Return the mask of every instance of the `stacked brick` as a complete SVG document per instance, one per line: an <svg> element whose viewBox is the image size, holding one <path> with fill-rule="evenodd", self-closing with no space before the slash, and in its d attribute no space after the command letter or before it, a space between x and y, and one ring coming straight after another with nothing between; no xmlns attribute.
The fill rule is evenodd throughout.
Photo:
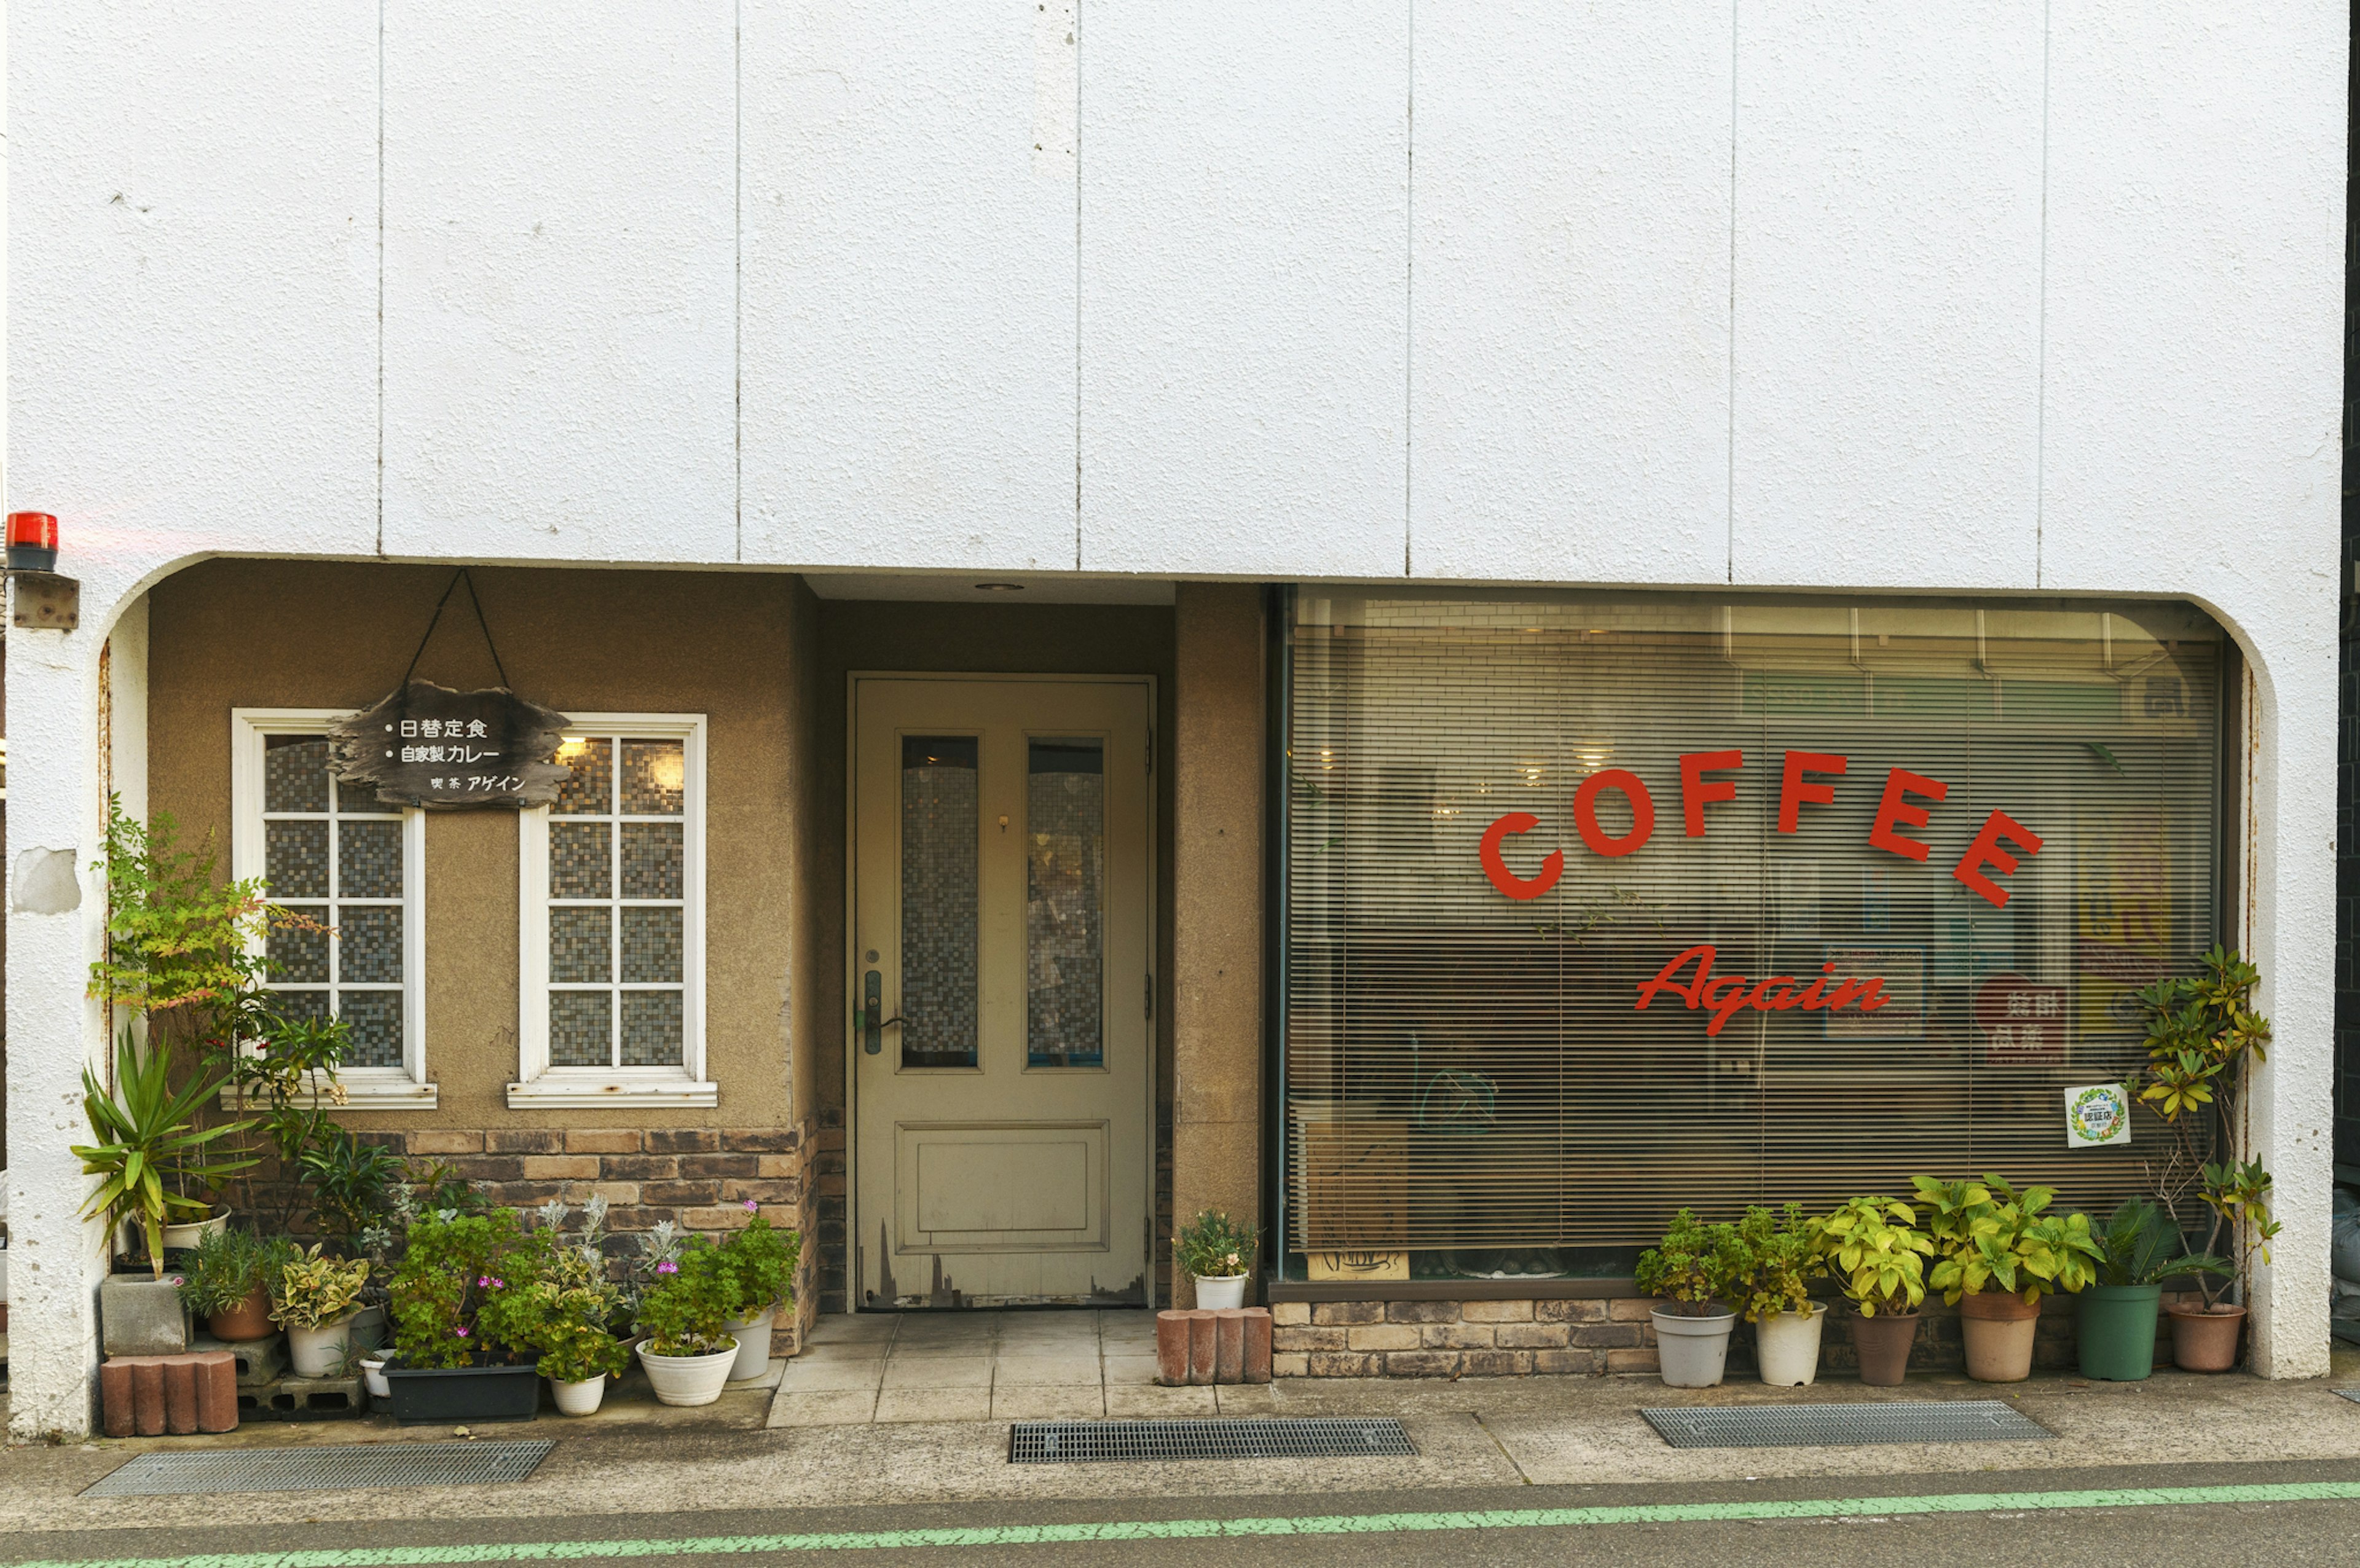
<svg viewBox="0 0 2360 1568"><path fill-rule="evenodd" d="M1328 1377L1447 1377L1655 1371L1657 1364L1647 1299L1562 1299L1558 1300L1284 1302L1273 1305L1273 1376Z"/></svg>
<svg viewBox="0 0 2360 1568"><path fill-rule="evenodd" d="M112 1437L230 1432L237 1428L239 1413L235 1358L228 1353L217 1351L166 1356L110 1356L99 1368L104 1432Z"/></svg>
<svg viewBox="0 0 2360 1568"><path fill-rule="evenodd" d="M1165 1310L1157 1314L1158 1383L1166 1386L1264 1383L1272 1380L1273 1330L1270 1311L1261 1308L1211 1310Z"/></svg>

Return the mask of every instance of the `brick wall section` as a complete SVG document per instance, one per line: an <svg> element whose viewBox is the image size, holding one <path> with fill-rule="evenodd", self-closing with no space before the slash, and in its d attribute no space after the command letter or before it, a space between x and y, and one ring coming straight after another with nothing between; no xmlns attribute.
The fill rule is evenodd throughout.
<svg viewBox="0 0 2360 1568"><path fill-rule="evenodd" d="M1273 1303L1273 1376L1323 1377L1446 1377L1655 1372L1658 1368L1650 1298ZM1935 1300L1926 1307L1909 1362L1913 1369L1958 1371L1964 1364L1958 1311ZM2076 1365L2075 1303L2070 1298L2046 1297L2036 1332L2035 1367L2066 1371ZM1822 1332L1821 1376L1853 1376L1858 1365L1851 1336L1836 1309ZM1757 1370L1752 1328L1740 1323L1731 1340L1727 1376L1751 1378ZM2171 1365L2169 1319L2159 1323L2157 1366Z"/></svg>
<svg viewBox="0 0 2360 1568"><path fill-rule="evenodd" d="M821 1113L812 1156L811 1179L814 1196L817 1250L818 1310L827 1312L849 1312L846 1143L842 1107L828 1107Z"/></svg>
<svg viewBox="0 0 2360 1568"><path fill-rule="evenodd" d="M771 1224L804 1236L796 1287L796 1322L774 1329L774 1355L794 1355L819 1308L821 1248L814 1245L814 1161L823 1139L808 1122L802 1127L728 1128L421 1129L380 1134L373 1138L414 1160L446 1163L500 1206L530 1209L555 1197L577 1205L596 1195L607 1199L610 1236L625 1239L666 1219L689 1231L718 1236L742 1225L752 1216L743 1204L750 1198Z"/></svg>

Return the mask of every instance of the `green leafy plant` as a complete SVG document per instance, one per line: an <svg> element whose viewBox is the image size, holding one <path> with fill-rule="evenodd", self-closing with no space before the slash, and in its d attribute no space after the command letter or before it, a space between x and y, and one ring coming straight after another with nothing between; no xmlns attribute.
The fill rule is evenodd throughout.
<svg viewBox="0 0 2360 1568"><path fill-rule="evenodd" d="M2077 1291L2094 1282L2105 1249L2083 1214L2056 1216L2047 1213L2055 1197L2051 1189L2035 1186L2019 1194L2003 1179L1987 1173L1981 1182L1942 1181L1922 1175L1912 1180L1927 1207L1938 1259L1926 1282L1954 1304L1966 1295L1995 1288L2018 1296L2029 1305L2052 1290Z"/></svg>
<svg viewBox="0 0 2360 1568"><path fill-rule="evenodd" d="M2177 1275L2225 1275L2232 1272L2232 1265L2216 1256L2185 1253L2180 1231L2160 1205L2146 1198L2132 1198L2118 1205L2102 1227L2093 1227L2104 1254L2098 1264L2101 1283L2115 1287L2153 1284Z"/></svg>
<svg viewBox="0 0 2360 1568"><path fill-rule="evenodd" d="M649 1336L649 1352L659 1356L687 1356L718 1353L734 1344L724 1324L740 1314L745 1303L738 1276L718 1249L696 1237L681 1245L673 1256L656 1264L654 1281L642 1292L637 1307L637 1326Z"/></svg>
<svg viewBox="0 0 2360 1568"><path fill-rule="evenodd" d="M1224 1211L1204 1210L1178 1231L1174 1239L1180 1264L1190 1274L1203 1278L1225 1278L1251 1272L1257 1252L1259 1235L1257 1228L1241 1225Z"/></svg>
<svg viewBox="0 0 2360 1568"><path fill-rule="evenodd" d="M405 1367L419 1369L455 1368L483 1358L497 1359L519 1348L496 1333L500 1322L497 1308L489 1325L477 1322L488 1295L512 1289L521 1290L541 1277L550 1249L545 1236L525 1233L514 1211L497 1209L475 1215L441 1211L420 1215L409 1229L405 1251L388 1286L396 1346Z"/></svg>
<svg viewBox="0 0 2360 1568"><path fill-rule="evenodd" d="M1910 1204L1885 1196L1855 1197L1830 1214L1811 1220L1809 1228L1824 1266L1864 1317L1904 1314L1917 1310L1924 1299L1926 1263L1936 1252L1935 1241L1917 1227L1918 1213Z"/></svg>
<svg viewBox="0 0 2360 1568"><path fill-rule="evenodd" d="M400 1158L380 1144L363 1139L343 1127L331 1125L316 1138L308 1139L299 1154L298 1170L311 1200L313 1219L323 1235L353 1246L364 1232L382 1224L391 1212L393 1192L403 1181L406 1168Z"/></svg>
<svg viewBox="0 0 2360 1568"><path fill-rule="evenodd" d="M734 1274L748 1315L793 1301L793 1281L802 1242L798 1232L778 1230L758 1213L749 1222L721 1243L718 1250Z"/></svg>
<svg viewBox="0 0 2360 1568"><path fill-rule="evenodd" d="M1727 1296L1733 1283L1743 1277L1747 1261L1736 1227L1725 1222L1708 1225L1699 1221L1691 1209L1679 1209L1658 1246L1641 1254L1634 1278L1641 1291L1672 1302L1677 1314L1691 1316L1710 1316L1712 1304Z"/></svg>
<svg viewBox="0 0 2360 1568"><path fill-rule="evenodd" d="M205 1218L211 1203L188 1192L191 1185L209 1192L232 1173L255 1163L219 1145L248 1130L250 1123L232 1122L200 1128L198 1109L220 1092L220 1081L201 1074L175 1091L169 1086L170 1051L159 1037L142 1054L126 1029L118 1041L115 1094L111 1095L86 1067L83 1072L84 1111L97 1142L71 1148L83 1162L83 1173L104 1178L82 1209L83 1215L104 1214L111 1226L127 1220L140 1226L155 1277L161 1276L164 1225Z"/></svg>
<svg viewBox="0 0 2360 1568"><path fill-rule="evenodd" d="M1809 1302L1809 1281L1825 1272L1811 1228L1797 1203L1788 1203L1781 1217L1760 1206L1750 1206L1735 1225L1740 1262L1727 1287L1728 1297L1744 1320L1752 1323L1785 1312L1807 1310Z"/></svg>
<svg viewBox="0 0 2360 1568"><path fill-rule="evenodd" d="M2165 977L2135 994L2147 1019L2147 1066L2139 1096L2170 1127L2175 1138L2163 1162L2147 1167L2155 1196L2176 1226L2183 1223L2182 1206L2193 1192L2208 1221L2202 1258L2226 1254L2233 1261L2226 1271L2194 1270L2207 1310L2215 1308L2233 1283L2241 1298L2250 1298L2253 1258L2268 1261L2267 1243L2280 1228L2269 1212L2270 1175L2256 1160L2205 1160L2213 1129L2236 1129L2246 1062L2265 1062L2272 1026L2250 1007L2261 972L2234 951L2216 945L2204 955L2194 975Z"/></svg>
<svg viewBox="0 0 2360 1568"><path fill-rule="evenodd" d="M369 1269L366 1259L345 1259L325 1255L322 1245L314 1244L309 1250L286 1260L270 1290L272 1320L286 1328L316 1329L331 1325L358 1311Z"/></svg>
<svg viewBox="0 0 2360 1568"><path fill-rule="evenodd" d="M190 1311L204 1316L232 1312L246 1302L257 1288L267 1289L295 1253L293 1244L283 1237L262 1238L252 1232L232 1226L204 1235L195 1248L179 1294Z"/></svg>
<svg viewBox="0 0 2360 1568"><path fill-rule="evenodd" d="M579 1382L602 1375L618 1375L628 1367L628 1349L614 1331L628 1315L628 1292L609 1277L602 1245L606 1202L594 1197L585 1208L585 1225L578 1239L569 1240L562 1234L571 1208L561 1200L552 1200L533 1211L540 1223L522 1269L512 1253L503 1262L509 1272L478 1278L477 1336L515 1349L537 1352L539 1370L558 1381Z"/></svg>

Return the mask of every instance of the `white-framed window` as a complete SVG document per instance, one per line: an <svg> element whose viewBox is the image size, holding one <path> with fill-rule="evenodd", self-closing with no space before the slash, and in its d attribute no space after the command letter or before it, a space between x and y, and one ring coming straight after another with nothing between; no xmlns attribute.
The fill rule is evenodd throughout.
<svg viewBox="0 0 2360 1568"><path fill-rule="evenodd" d="M426 1076L423 946L424 811L380 801L373 789L340 782L331 770L327 731L343 709L235 709L232 715L232 875L263 879L271 903L303 918L303 924L275 923L267 932L264 948L273 965L268 984L283 1014L333 1016L344 1020L351 1043L338 1077L353 1107L434 1108L438 1091Z"/></svg>
<svg viewBox="0 0 2360 1568"><path fill-rule="evenodd" d="M571 715L559 757L574 769L553 806L520 812L519 1073L508 1094L510 1105L590 1104L615 1106L712 1106L717 1088L705 1077L705 715L581 713Z"/></svg>

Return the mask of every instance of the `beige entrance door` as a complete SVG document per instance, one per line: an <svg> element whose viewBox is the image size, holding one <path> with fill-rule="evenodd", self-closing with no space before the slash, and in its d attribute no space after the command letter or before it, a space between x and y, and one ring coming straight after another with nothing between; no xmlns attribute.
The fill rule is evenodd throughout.
<svg viewBox="0 0 2360 1568"><path fill-rule="evenodd" d="M1146 681L955 680L881 676L855 678L850 935L857 1300L864 1307L1144 1301L1151 1069L1150 688Z"/></svg>

